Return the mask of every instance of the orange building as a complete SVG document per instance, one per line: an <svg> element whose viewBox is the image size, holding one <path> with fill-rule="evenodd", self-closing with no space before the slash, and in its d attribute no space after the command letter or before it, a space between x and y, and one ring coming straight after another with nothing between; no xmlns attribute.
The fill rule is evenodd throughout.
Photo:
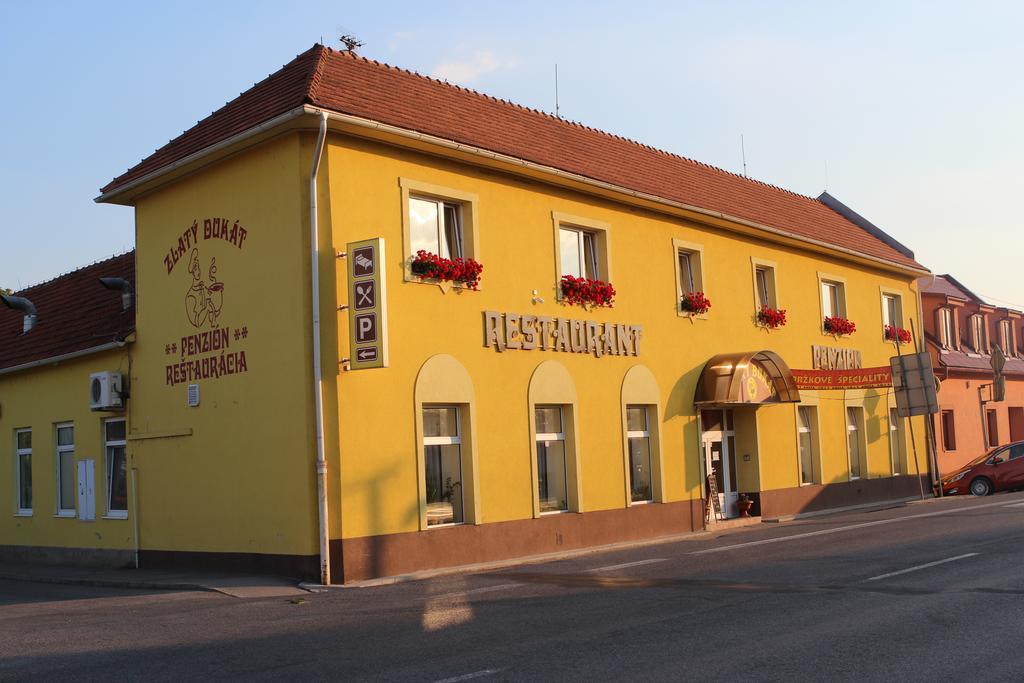
<svg viewBox="0 0 1024 683"><path fill-rule="evenodd" d="M941 381L939 395L940 413L934 417L939 470L943 474L949 473L991 448L1024 439L1024 350L1021 346L1023 317L1021 311L991 306L949 274L922 280L921 289L926 342L938 377ZM1005 398L997 402L993 387L992 353L997 347L1007 358L1002 372L1006 379Z"/></svg>

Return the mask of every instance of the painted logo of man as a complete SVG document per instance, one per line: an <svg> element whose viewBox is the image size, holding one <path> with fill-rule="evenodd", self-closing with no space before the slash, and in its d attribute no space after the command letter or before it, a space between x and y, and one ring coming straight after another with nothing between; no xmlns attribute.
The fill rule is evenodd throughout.
<svg viewBox="0 0 1024 683"><path fill-rule="evenodd" d="M200 263L198 249L194 248L191 253L188 266L188 270L192 276L192 282L185 296L185 306L187 318L196 327L203 327L208 321L211 327L215 327L223 304L224 290L224 284L216 280L216 258L212 259L208 274L209 280L209 286L202 280L202 268Z"/></svg>

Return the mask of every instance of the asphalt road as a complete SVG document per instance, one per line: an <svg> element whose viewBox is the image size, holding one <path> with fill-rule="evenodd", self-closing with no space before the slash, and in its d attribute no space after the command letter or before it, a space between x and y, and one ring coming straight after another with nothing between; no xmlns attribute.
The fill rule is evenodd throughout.
<svg viewBox="0 0 1024 683"><path fill-rule="evenodd" d="M1020 645L1024 614L1024 494L1003 494L982 499L964 498L697 536L692 539L482 574L441 577L427 581L310 595L303 599L239 599L211 593L167 593L0 582L0 679L289 679L429 681L578 680L1016 680L1024 671L1024 649Z"/></svg>

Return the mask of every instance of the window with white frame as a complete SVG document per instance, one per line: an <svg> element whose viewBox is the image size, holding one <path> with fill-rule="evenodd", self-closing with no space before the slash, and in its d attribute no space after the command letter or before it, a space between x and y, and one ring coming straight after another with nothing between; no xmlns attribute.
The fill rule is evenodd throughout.
<svg viewBox="0 0 1024 683"><path fill-rule="evenodd" d="M600 269L599 247L597 236L595 232L569 226L559 226L559 245L561 264L561 275L571 275L578 278L585 278L599 280L603 278Z"/></svg>
<svg viewBox="0 0 1024 683"><path fill-rule="evenodd" d="M115 518L126 518L128 509L128 496L126 446L126 423L124 419L105 420L104 427L105 465L105 478L107 498L107 516Z"/></svg>
<svg viewBox="0 0 1024 683"><path fill-rule="evenodd" d="M567 464L566 459L566 439L564 425L564 413L563 406L535 406L535 423L538 484L537 494L541 513L568 510Z"/></svg>
<svg viewBox="0 0 1024 683"><path fill-rule="evenodd" d="M423 437L427 515L427 526L464 523L463 489L462 480L463 470L460 408L454 405L423 405Z"/></svg>
<svg viewBox="0 0 1024 683"><path fill-rule="evenodd" d="M902 305L901 296L893 294L883 294L883 321L885 325L895 328L903 328Z"/></svg>
<svg viewBox="0 0 1024 683"><path fill-rule="evenodd" d="M904 463L905 461L905 442L903 436L902 422L895 407L889 407L889 425L890 451L893 475L899 475L906 474Z"/></svg>
<svg viewBox="0 0 1024 683"><path fill-rule="evenodd" d="M812 406L798 406L797 412L798 422L798 438L799 460L801 479L801 484L809 484L820 483L819 474L815 465L817 445L817 409Z"/></svg>
<svg viewBox="0 0 1024 683"><path fill-rule="evenodd" d="M858 407L847 407L846 413L847 431L847 436L849 460L850 480L857 479L863 476L862 465L861 431L862 409Z"/></svg>
<svg viewBox="0 0 1024 683"><path fill-rule="evenodd" d="M653 500L651 444L648 407L643 405L628 405L626 410L627 416L627 435L630 469L630 489L632 502L645 502Z"/></svg>
<svg viewBox="0 0 1024 683"><path fill-rule="evenodd" d="M679 296L681 296L704 290L700 281L699 270L699 254L688 250L678 249L677 254L679 273Z"/></svg>
<svg viewBox="0 0 1024 683"><path fill-rule="evenodd" d="M16 474L15 479L16 485L17 514L32 514L32 497L33 493L32 484L32 429L22 429L15 432L16 457L15 462Z"/></svg>
<svg viewBox="0 0 1024 683"><path fill-rule="evenodd" d="M939 315L941 342L943 346L948 349L952 349L956 347L955 325L955 311L951 308L946 307L939 309Z"/></svg>
<svg viewBox="0 0 1024 683"><path fill-rule="evenodd" d="M976 314L971 317L972 346L974 351L979 354L987 353L988 347L985 319L984 315L980 314Z"/></svg>
<svg viewBox="0 0 1024 683"><path fill-rule="evenodd" d="M72 424L59 424L55 426L56 436L57 516L65 516L74 517L76 510L75 462L74 457L75 452L74 433L74 428Z"/></svg>
<svg viewBox="0 0 1024 683"><path fill-rule="evenodd" d="M409 196L409 220L411 251L413 256L421 250L438 255L443 258L459 258L465 256L465 242L463 232L462 206L458 203L425 197Z"/></svg>
<svg viewBox="0 0 1024 683"><path fill-rule="evenodd" d="M838 281L821 280L821 292L823 317L846 317L844 285Z"/></svg>
<svg viewBox="0 0 1024 683"><path fill-rule="evenodd" d="M775 272L775 268L771 266L761 264L757 264L754 271L756 304L758 308L765 306L774 309L778 309L776 291Z"/></svg>

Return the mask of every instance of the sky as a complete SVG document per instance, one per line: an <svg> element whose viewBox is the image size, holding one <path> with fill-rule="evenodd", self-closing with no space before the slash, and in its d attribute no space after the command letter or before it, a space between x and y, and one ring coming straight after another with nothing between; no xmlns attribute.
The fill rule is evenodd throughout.
<svg viewBox="0 0 1024 683"><path fill-rule="evenodd" d="M991 303L1024 309L1024 282L1018 264L1024 253L1024 220L1016 206L1024 139L1024 93L1018 72L1024 58L1019 28L1024 20L1024 3L950 2L531 2L241 2L215 1L67 3L0 1L0 287L23 288L133 247L133 209L94 204L99 187L318 41L337 48L340 34L355 34L364 44L361 55L438 77L547 112L555 109L554 69L558 64L560 113L564 117L732 171L743 172L742 140L749 176L813 197L826 190L914 250L919 261L937 273L951 273Z"/></svg>

